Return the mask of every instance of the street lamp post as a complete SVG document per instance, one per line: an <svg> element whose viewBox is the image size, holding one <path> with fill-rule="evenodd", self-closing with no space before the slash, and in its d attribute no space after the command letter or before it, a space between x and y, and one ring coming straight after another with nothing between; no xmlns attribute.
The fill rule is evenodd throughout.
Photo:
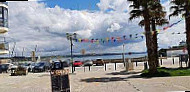
<svg viewBox="0 0 190 92"><path fill-rule="evenodd" d="M70 47L71 51L71 57L72 69L72 73L74 73L74 71L73 67L74 69L73 64L73 40L76 39L76 33L70 34L71 33L66 33L67 39L70 40L70 45L71 49Z"/></svg>
<svg viewBox="0 0 190 92"><path fill-rule="evenodd" d="M125 44L123 44L123 52L122 56L124 65L124 68L126 66L125 55Z"/></svg>

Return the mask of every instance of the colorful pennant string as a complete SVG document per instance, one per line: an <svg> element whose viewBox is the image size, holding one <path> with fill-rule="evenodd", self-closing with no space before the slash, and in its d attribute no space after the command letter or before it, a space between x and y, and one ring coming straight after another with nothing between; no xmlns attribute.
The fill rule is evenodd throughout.
<svg viewBox="0 0 190 92"><path fill-rule="evenodd" d="M85 42L89 43L87 42L94 43L98 44L101 43L105 44L103 43L113 42L111 43L117 42L121 42L127 40L136 39L139 38L144 39L144 36L142 36L146 33L144 32L140 33L132 34L129 34L128 38L129 36L129 39L127 39L127 37L128 36L124 35L121 37L113 37L109 38L111 37L101 38L97 38L87 39L83 39L79 38L73 40L76 42ZM157 29L156 32L158 34L162 34L164 33L159 33L163 30L164 31L168 29L169 28L173 27L173 26L178 24L179 23L183 20L185 19L183 18L180 19L180 20L167 26L162 29ZM171 33L172 35L177 34L185 34L185 32L173 32ZM155 35L155 31L151 31L153 35L154 33Z"/></svg>

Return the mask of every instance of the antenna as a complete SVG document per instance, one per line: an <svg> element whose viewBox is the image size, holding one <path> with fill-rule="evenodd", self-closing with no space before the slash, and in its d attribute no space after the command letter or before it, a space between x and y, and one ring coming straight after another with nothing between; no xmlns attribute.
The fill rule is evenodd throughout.
<svg viewBox="0 0 190 92"><path fill-rule="evenodd" d="M16 46L16 42L14 42L14 45L12 51L11 57L13 57L14 51Z"/></svg>
<svg viewBox="0 0 190 92"><path fill-rule="evenodd" d="M37 44L35 47L35 53L37 50Z"/></svg>
<svg viewBox="0 0 190 92"><path fill-rule="evenodd" d="M24 56L24 52L25 48L23 46L22 57Z"/></svg>

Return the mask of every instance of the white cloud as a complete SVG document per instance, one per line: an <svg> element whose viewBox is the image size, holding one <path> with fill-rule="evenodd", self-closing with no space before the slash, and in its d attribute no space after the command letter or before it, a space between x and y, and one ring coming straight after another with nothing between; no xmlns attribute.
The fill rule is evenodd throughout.
<svg viewBox="0 0 190 92"><path fill-rule="evenodd" d="M112 9L118 12L122 12L127 10L128 9L128 5L129 5L127 1L128 0L100 0L99 4L98 2L97 5L100 9L100 10L105 11L111 9Z"/></svg>
<svg viewBox="0 0 190 92"><path fill-rule="evenodd" d="M119 30L123 27L121 26L117 23L113 23L110 28L107 29L108 32L120 31Z"/></svg>
<svg viewBox="0 0 190 92"><path fill-rule="evenodd" d="M32 2L13 2L9 3L9 18L10 32L7 34L8 38L14 38L14 41L16 41L16 51L18 55L21 55L22 50L23 46L25 49L25 53L28 57L33 49L34 50L35 46L38 45L38 54L45 55L56 55L60 54L61 55L70 53L70 45L65 36L66 32L72 33L76 32L79 38L88 38L90 39L95 38L118 37L125 35L129 38L129 34L143 33L143 29L138 26L139 19L133 20L135 21L128 22L129 14L123 11L129 10L127 0L100 0L100 3L97 4L101 11L97 11L93 12L83 11L64 9L57 6L53 8L47 7L44 3ZM99 45L88 43L74 43L74 52L79 54L81 49L85 49L89 52L105 53L108 52L122 52L121 46L123 43L119 42L117 43L99 44ZM180 40L185 39L183 35L175 36L164 32L158 36L159 40L159 47L165 48L171 45L177 45ZM131 43L126 45L126 51L146 51L145 40L143 42L141 39L129 40L124 42L125 43ZM184 31L184 26L183 22L177 25L166 31L167 32ZM170 21L171 23L179 20L179 18L172 18ZM162 5L167 6L166 9L169 13L168 3L167 1ZM110 9L110 8L114 10L109 12L101 12ZM12 49L13 45L13 41L11 40L10 47Z"/></svg>

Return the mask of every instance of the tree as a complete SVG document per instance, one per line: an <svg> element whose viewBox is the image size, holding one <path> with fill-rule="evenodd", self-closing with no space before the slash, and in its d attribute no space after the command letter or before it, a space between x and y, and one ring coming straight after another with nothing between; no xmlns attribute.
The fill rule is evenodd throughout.
<svg viewBox="0 0 190 92"><path fill-rule="evenodd" d="M148 55L149 73L152 74L153 74L157 72L157 58L155 57L157 53L158 52L153 49L155 49L154 44L153 35L151 31L150 24L151 26L151 21L152 15L151 17L152 9L154 5L159 3L154 1L156 0L127 0L133 4L129 6L134 9L131 11L130 12L130 17L129 19L131 20L137 18L141 18L142 16L143 20L142 20L145 27L144 26L146 39L146 44Z"/></svg>
<svg viewBox="0 0 190 92"><path fill-rule="evenodd" d="M156 4L153 4L151 10L150 8L150 13L151 17L150 18L151 28L153 32L153 36L152 40L153 38L154 51L158 53L154 55L156 62L156 66L159 67L158 51L158 47L157 34L158 34L157 31L156 27L159 26L163 26L161 25L167 24L169 23L167 19L165 19L166 13L167 12L163 11L163 7L162 6L159 2L159 0L154 2L152 2ZM141 20L139 24L141 27L144 26L144 20Z"/></svg>
<svg viewBox="0 0 190 92"><path fill-rule="evenodd" d="M171 1L172 7L171 5L170 10L174 11L170 14L169 18L170 17L173 16L177 16L181 14L184 18L185 17L186 32L186 40L188 53L189 57L190 55L190 0L173 0ZM188 66L190 69L190 62L189 60Z"/></svg>

